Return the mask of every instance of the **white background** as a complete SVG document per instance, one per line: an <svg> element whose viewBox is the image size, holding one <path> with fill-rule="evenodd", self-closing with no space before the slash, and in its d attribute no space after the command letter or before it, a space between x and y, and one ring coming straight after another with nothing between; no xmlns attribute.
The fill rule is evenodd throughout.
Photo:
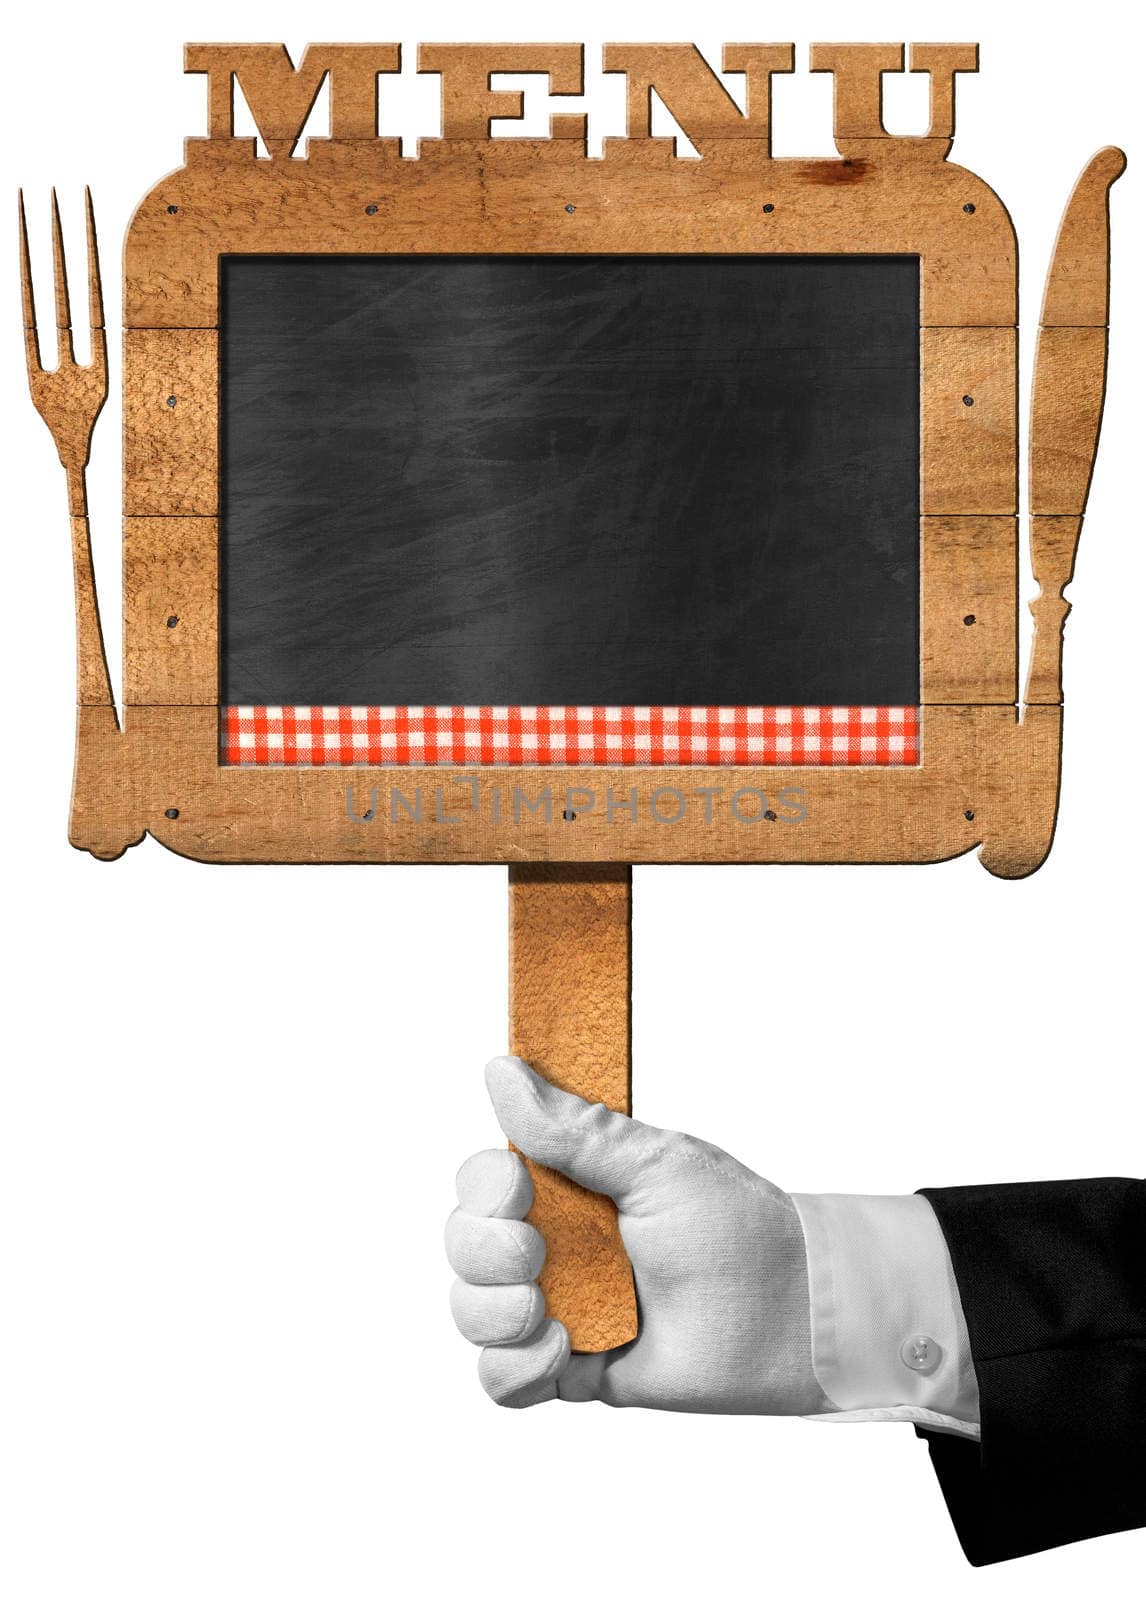
<svg viewBox="0 0 1146 1600"><path fill-rule="evenodd" d="M1146 1561L1146 1532L1121 1536L975 1573L959 1553L922 1445L901 1425L830 1429L796 1421L694 1418L555 1405L516 1415L493 1408L449 1319L440 1232L460 1159L497 1138L479 1068L505 1045L505 874L500 868L219 868L185 863L149 840L112 866L70 851L65 836L72 735L71 579L62 471L22 386L13 228L4 247L6 519L3 640L6 688L7 1059L0 1110L0 1588L14 1600L235 1600L540 1591L555 1596L720 1593L1054 1596L1133 1593ZM775 81L776 154L830 153L830 81L805 71L811 39L980 39L982 74L959 80L957 159L992 183L1012 210L1022 247L1024 374L1029 373L1043 274L1063 203L1088 156L1108 141L1130 147L1132 167L1113 192L1113 336L1107 415L1066 640L1067 722L1061 824L1049 865L1021 884L992 880L972 857L929 868L645 869L636 873L636 1107L642 1117L705 1134L790 1189L898 1192L929 1184L1142 1172L1141 979L1141 434L1134 414L1141 307L1140 56L1121 5L1043 6L1031 22L1001 4L745 6L433 7L390 12L332 3L18 8L7 24L5 191L26 186L48 326L46 187L56 182L78 247L82 183L92 183L102 229L109 318L116 317L117 245L136 202L205 126L204 80L181 77L183 39L406 39L468 39L575 39L631 39L696 40L715 62L721 42L797 37L798 75ZM118 679L119 360L114 321L112 398L97 431L90 485L103 614ZM410 85L388 125L434 132L434 100ZM920 127L925 78L894 87L892 127ZM622 123L617 86L598 90L595 136Z"/></svg>

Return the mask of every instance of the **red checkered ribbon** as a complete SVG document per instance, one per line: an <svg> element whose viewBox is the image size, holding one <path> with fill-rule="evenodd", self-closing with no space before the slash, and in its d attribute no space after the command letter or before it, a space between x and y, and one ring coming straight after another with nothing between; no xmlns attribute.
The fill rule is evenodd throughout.
<svg viewBox="0 0 1146 1600"><path fill-rule="evenodd" d="M919 760L919 712L917 707L693 707L513 706L509 707L337 706L228 706L222 711L221 742L222 764L238 766L692 766L911 766Z"/></svg>

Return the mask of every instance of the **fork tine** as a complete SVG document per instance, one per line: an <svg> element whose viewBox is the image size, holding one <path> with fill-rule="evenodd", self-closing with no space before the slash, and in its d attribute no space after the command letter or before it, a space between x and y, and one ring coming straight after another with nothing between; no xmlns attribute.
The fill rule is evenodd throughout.
<svg viewBox="0 0 1146 1600"><path fill-rule="evenodd" d="M90 188L85 186L89 289L90 324L93 331L104 328L104 313L93 205Z"/></svg>
<svg viewBox="0 0 1146 1600"><path fill-rule="evenodd" d="M71 320L61 223L56 193L53 186L51 197L52 224L53 268L55 295L56 321L58 333L60 364L75 359L71 331Z"/></svg>
<svg viewBox="0 0 1146 1600"><path fill-rule="evenodd" d="M25 347L29 378L43 371L41 361L36 322L34 297L23 194L21 189L18 193L19 240Z"/></svg>

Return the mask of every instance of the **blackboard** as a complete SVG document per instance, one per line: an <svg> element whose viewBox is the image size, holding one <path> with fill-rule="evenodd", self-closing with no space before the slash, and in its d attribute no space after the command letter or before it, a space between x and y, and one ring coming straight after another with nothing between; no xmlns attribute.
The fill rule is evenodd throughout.
<svg viewBox="0 0 1146 1600"><path fill-rule="evenodd" d="M379 256L226 256L221 262L221 697L227 704L915 705L919 696L919 260L910 256Z"/></svg>

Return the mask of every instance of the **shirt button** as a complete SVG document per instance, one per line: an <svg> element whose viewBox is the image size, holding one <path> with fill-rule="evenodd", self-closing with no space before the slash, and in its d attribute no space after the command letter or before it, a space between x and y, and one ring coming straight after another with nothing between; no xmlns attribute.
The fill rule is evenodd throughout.
<svg viewBox="0 0 1146 1600"><path fill-rule="evenodd" d="M925 1334L916 1334L905 1340L900 1348L900 1356L905 1366L915 1372L925 1376L932 1374L938 1367L943 1357L942 1348L933 1338Z"/></svg>

